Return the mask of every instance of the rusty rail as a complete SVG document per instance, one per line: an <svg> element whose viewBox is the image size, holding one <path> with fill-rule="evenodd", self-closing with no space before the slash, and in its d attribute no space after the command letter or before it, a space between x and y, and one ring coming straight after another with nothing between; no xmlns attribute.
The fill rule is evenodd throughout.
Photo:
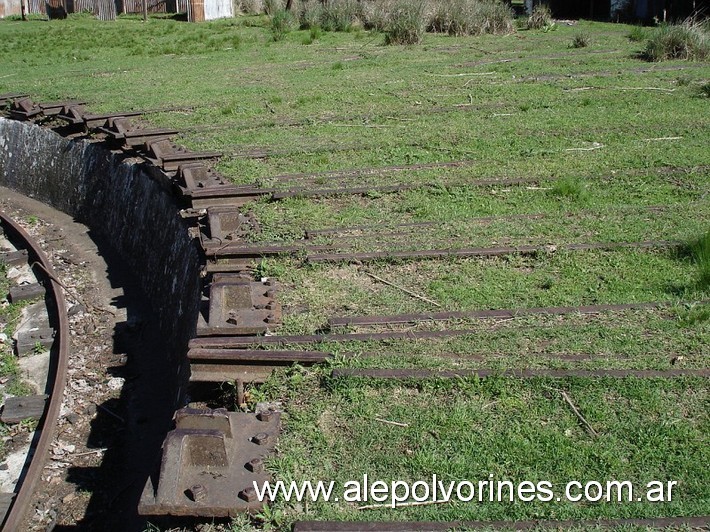
<svg viewBox="0 0 710 532"><path fill-rule="evenodd" d="M363 316L341 317L329 319L330 327L377 325L390 324L413 323L425 321L446 321L456 319L512 318L520 316L535 315L597 314L602 312L634 310L655 309L669 305L669 303L651 302L647 303L611 304L556 307L542 307L465 311L428 313L424 314L406 314L387 316Z"/></svg>
<svg viewBox="0 0 710 532"><path fill-rule="evenodd" d="M44 414L40 420L35 435L32 458L24 471L24 477L20 479L19 487L2 526L4 531L20 530L20 525L25 516L35 488L41 476L50 446L53 440L63 398L68 360L69 338L69 325L64 295L53 268L43 251L30 235L4 212L0 211L0 219L4 227L26 246L30 260L40 265L41 275L47 279L45 286L54 303L57 320L55 338L56 349L52 358L47 386L50 397L46 404Z"/></svg>
<svg viewBox="0 0 710 532"><path fill-rule="evenodd" d="M705 378L710 377L710 369L639 370L631 369L560 370L548 369L513 369L505 370L485 368L477 369L444 371L425 369L412 369L404 368L382 369L338 368L331 372L332 378L370 378L395 380L445 378L450 379L473 377L485 378L490 377L507 377L519 379L544 378L593 377L625 378L629 377L646 378L666 378L695 376Z"/></svg>
<svg viewBox="0 0 710 532"><path fill-rule="evenodd" d="M251 185L235 185L215 171L207 161L221 156L217 151L189 151L169 141L176 129L144 129L132 123L130 117L173 108L94 115L84 112L83 102L35 103L24 94L0 95L0 108L9 107L10 117L40 122L58 118L114 141L122 141L124 150L135 153L154 166L150 174L164 180L192 207L190 217L200 218L199 210L208 206L209 236L196 229L206 256L222 262L206 265L206 271L230 271L248 277L252 259L268 255L310 252L307 258L313 262L359 261L395 258L409 259L524 254L562 250L608 250L622 248L666 248L677 244L664 241L591 243L464 249L436 249L350 253L330 253L336 246L317 246L307 241L296 244L251 244L236 231L242 221L236 207L268 194L274 200L292 197L323 197L335 195L402 191L430 185L401 183L376 186L351 186L347 180L396 172L458 167L475 163L469 160L274 176L274 180L294 187L277 190ZM279 325L282 312L271 288L214 273L211 285L205 280L205 313L197 329L202 336L189 341L192 381L235 381L244 397L244 382L261 382L276 368L295 363L314 364L332 357L325 351L259 349L255 347L403 339L446 338L476 334L476 330L403 331L269 336L269 328ZM239 481L228 489L238 493L239 510L258 510L255 494L244 488L247 478L264 473L262 458L270 453L278 432L278 413L262 412L256 416L213 410L182 409L176 413L176 428L167 439L159 476L147 482L141 503L142 513L209 516L234 514L233 498L224 499L225 487L221 482L181 484L176 490L173 481L206 465L224 473L221 477ZM710 377L710 369L637 370L631 369L568 370L534 369L497 370L492 368L452 371L398 368L390 369L340 369L331 372L334 378L412 379L504 376L514 378L614 377L665 378L688 376ZM668 303L640 303L632 304L494 310L386 316L336 317L329 322L332 327L399 324L435 320L506 318L529 315L595 314L605 312L663 308ZM543 526L578 526L590 523L600 526L627 524L658 526L681 524L708 526L708 517L581 521L471 522L475 526L528 528ZM451 528L451 523L325 523L304 522L295 524L294 530L372 531L439 530ZM465 186L504 186L539 182L540 178L476 179ZM215 456L181 455L184 445L208 441ZM366 145L335 145L330 143L307 147L307 153L360 150ZM288 149L266 148L231 155L258 158L295 153ZM384 226L376 225L308 231L306 238ZM33 460L20 490L35 483L42 465ZM256 432L243 441L242 429L270 422L269 434ZM433 107L422 112L433 113L477 109L471 105ZM9 516L19 522L27 502L19 493L14 505L20 517ZM46 449L35 456L45 455L52 430L43 430L39 441ZM44 423L56 418L59 405L49 404ZM395 229L430 227L434 222L394 225ZM55 375L55 390L61 396L64 370ZM60 350L65 351L68 338L64 328L59 336ZM538 219L546 214L522 214L506 218ZM176 456L182 461L177 469L170 465ZM504 217L482 217L474 220L485 222ZM317 188L320 179L329 181L327 188ZM51 279L53 292L62 295ZM67 312L58 312L65 322Z"/></svg>
<svg viewBox="0 0 710 532"><path fill-rule="evenodd" d="M554 246L540 246L530 245L486 248L437 249L406 251L386 251L343 253L316 253L307 255L307 260L314 263L335 262L359 262L383 259L404 259L408 260L419 259L431 259L447 257L493 257L514 254L532 254L550 251L562 251L611 250L625 248L647 249L668 248L679 246L678 242L666 241L639 241L637 242L613 242L561 244Z"/></svg>

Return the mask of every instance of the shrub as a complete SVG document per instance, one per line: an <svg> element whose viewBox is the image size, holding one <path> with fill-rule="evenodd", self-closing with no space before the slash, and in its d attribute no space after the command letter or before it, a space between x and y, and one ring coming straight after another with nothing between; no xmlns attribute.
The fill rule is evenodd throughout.
<svg viewBox="0 0 710 532"><path fill-rule="evenodd" d="M665 24L656 29L646 44L645 57L651 61L657 61L677 59L690 60L704 60L710 57L710 33L707 22L704 23L692 18L690 18L678 24Z"/></svg>
<svg viewBox="0 0 710 532"><path fill-rule="evenodd" d="M325 31L348 31L361 15L360 3L356 0L328 0L323 6L320 25Z"/></svg>
<svg viewBox="0 0 710 532"><path fill-rule="evenodd" d="M299 19L300 27L304 29L308 29L316 27L320 28L323 15L323 8L321 3L317 0L310 0L309 2L304 2L299 12Z"/></svg>
<svg viewBox="0 0 710 532"><path fill-rule="evenodd" d="M366 28L378 31L386 31L390 12L391 13L393 1L391 0L374 0L376 1L362 3L362 17Z"/></svg>
<svg viewBox="0 0 710 532"><path fill-rule="evenodd" d="M528 29L541 29L549 26L553 23L552 18L552 13L548 5L544 4L536 5L528 19L527 25Z"/></svg>
<svg viewBox="0 0 710 532"><path fill-rule="evenodd" d="M573 38L571 46L574 48L583 48L588 46L590 41L589 35L582 33L577 33Z"/></svg>
<svg viewBox="0 0 710 532"><path fill-rule="evenodd" d="M514 31L514 14L511 8L507 5L494 0L443 0L436 5L427 26L430 31L442 32L454 35L506 34Z"/></svg>
<svg viewBox="0 0 710 532"><path fill-rule="evenodd" d="M422 39L425 29L424 16L425 4L423 0L401 0L393 5L386 24L386 44L418 44Z"/></svg>
<svg viewBox="0 0 710 532"><path fill-rule="evenodd" d="M645 40L648 38L648 34L647 30L643 27L639 25L635 25L630 31L627 36L630 41L636 42L640 42Z"/></svg>
<svg viewBox="0 0 710 532"><path fill-rule="evenodd" d="M270 16L275 15L278 11L283 10L283 5L282 0L263 0L263 5L264 13Z"/></svg>
<svg viewBox="0 0 710 532"><path fill-rule="evenodd" d="M271 29L274 42L275 41L280 41L292 30L295 25L295 19L291 12L281 9L274 13L271 19Z"/></svg>
<svg viewBox="0 0 710 532"><path fill-rule="evenodd" d="M242 13L249 15L256 15L260 14L264 12L264 6L262 0L240 0L239 4L239 8Z"/></svg>

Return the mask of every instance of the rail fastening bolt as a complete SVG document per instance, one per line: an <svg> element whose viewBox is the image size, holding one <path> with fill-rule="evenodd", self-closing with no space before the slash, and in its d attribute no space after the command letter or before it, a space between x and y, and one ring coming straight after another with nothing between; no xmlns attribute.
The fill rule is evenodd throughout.
<svg viewBox="0 0 710 532"><path fill-rule="evenodd" d="M264 464L262 458L255 458L251 460L246 464L246 469L254 473L262 473L264 470Z"/></svg>
<svg viewBox="0 0 710 532"><path fill-rule="evenodd" d="M253 442L257 444L258 445L264 445L268 444L269 440L269 436L268 433L262 432L256 434L253 439Z"/></svg>
<svg viewBox="0 0 710 532"><path fill-rule="evenodd" d="M239 492L238 496L242 499L249 503L257 501L258 499L256 491L253 487L248 487Z"/></svg>

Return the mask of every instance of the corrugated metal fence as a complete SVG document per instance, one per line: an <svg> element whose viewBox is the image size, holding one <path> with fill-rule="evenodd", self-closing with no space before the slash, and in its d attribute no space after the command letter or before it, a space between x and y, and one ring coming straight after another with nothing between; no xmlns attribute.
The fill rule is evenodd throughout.
<svg viewBox="0 0 710 532"><path fill-rule="evenodd" d="M67 13L77 13L84 12L91 13L101 20L114 20L117 14L139 14L143 12L143 0L26 0L28 12L35 14L45 14L52 18L66 18ZM188 13L188 0L147 0L148 13ZM0 0L0 17L20 14L20 0Z"/></svg>

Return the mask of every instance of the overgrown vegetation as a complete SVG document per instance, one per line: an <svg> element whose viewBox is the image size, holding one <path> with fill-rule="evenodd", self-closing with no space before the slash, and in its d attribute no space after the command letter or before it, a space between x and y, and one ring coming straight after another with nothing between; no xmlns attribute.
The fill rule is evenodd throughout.
<svg viewBox="0 0 710 532"><path fill-rule="evenodd" d="M654 30L653 35L649 38L645 51L646 58L651 61L659 61L676 59L701 61L710 58L710 30L708 21L692 18L677 24L663 24Z"/></svg>
<svg viewBox="0 0 710 532"><path fill-rule="evenodd" d="M572 40L571 47L574 48L583 48L587 47L590 43L590 36L586 33L576 33Z"/></svg>
<svg viewBox="0 0 710 532"><path fill-rule="evenodd" d="M411 45L420 43L422 39L425 29L424 23L425 7L425 2L422 0L399 0L393 5L385 24L386 44L400 44Z"/></svg>
<svg viewBox="0 0 710 532"><path fill-rule="evenodd" d="M77 97L99 112L164 108L179 103L191 109L145 115L150 124L184 131L178 142L192 149L223 151L217 170L237 184L259 183L274 189L409 186L408 190L256 202L243 207L257 217L262 232L251 234L251 242L340 245L348 238L358 250L375 248L398 238L392 248L539 246L545 251L529 256L435 259L417 262L379 260L370 264L304 264L302 257L269 256L253 275L278 279L285 320L276 333L308 334L325 328L333 316L437 312L437 307L368 276L368 272L437 303L446 311L662 301L666 309L565 316L516 316L512 319L405 324L401 330L467 329L473 333L453 338L329 343L312 347L336 355L326 367L287 370L249 392L249 400L282 400L287 414L277 456L267 465L277 480L342 480L363 474L417 480L433 471L474 480L493 474L519 478L644 480L652 475L680 481L681 490L671 504L453 504L361 511L343 503L298 505L280 501L255 521L287 529L294 520L336 518L393 520L587 518L709 514L707 379L472 379L399 382L332 380L330 367L441 369L707 369L710 338L709 289L701 287L697 262L662 249L566 251L560 245L572 242L691 241L710 227L708 102L698 91L710 78L710 67L703 63L651 69L636 57L639 45L626 37L632 26L584 21L546 33L523 31L513 38L427 33L420 47L383 46L386 12L383 6L377 32L326 32L319 28L320 15L274 44L266 15L192 25L152 18L146 23L123 16L111 24L85 19L24 24L0 22L0 42L18 52L0 46L0 92L30 92L41 102ZM197 39L204 34L240 38L240 49L206 50L201 43L187 43L179 56L161 56L160 48L172 49L179 38ZM589 437L555 389L564 389L601 437ZM376 27L375 1L350 29ZM128 35L133 46L159 49L138 57L125 54L120 44ZM361 228L304 240L304 231L352 227ZM569 49L577 31L591 35L587 49ZM61 60L80 49L87 57L69 66ZM355 332L400 330L395 326L346 329ZM383 423L375 418L403 423L407 428ZM529 178L518 185L503 180Z"/></svg>
<svg viewBox="0 0 710 532"><path fill-rule="evenodd" d="M270 25L273 38L274 41L280 41L295 27L296 21L292 13L283 9L280 9L273 14Z"/></svg>
<svg viewBox="0 0 710 532"><path fill-rule="evenodd" d="M565 177L555 181L550 190L550 195L562 198L566 198L577 201L585 199L586 193L585 188L580 179L573 177Z"/></svg>
<svg viewBox="0 0 710 532"><path fill-rule="evenodd" d="M509 6L498 1L490 0L442 0L433 6L431 16L428 22L428 28L433 31L459 36L466 35L499 34L508 34L514 30L513 21L513 12Z"/></svg>
<svg viewBox="0 0 710 532"><path fill-rule="evenodd" d="M634 25L628 34L628 39L633 42L640 42L645 41L648 37L648 31L642 26L638 25Z"/></svg>
<svg viewBox="0 0 710 532"><path fill-rule="evenodd" d="M298 17L302 28L307 29L317 27L327 31L345 32L351 30L353 26L361 23L364 17L363 4L355 0L330 0L326 3L319 0L305 0L298 5L297 1L294 10L298 12Z"/></svg>
<svg viewBox="0 0 710 532"><path fill-rule="evenodd" d="M323 3L319 0L306 0L297 7L300 26L305 29L317 27L327 31L348 31L356 26L384 32L388 44L419 44L426 30L453 35L507 34L513 31L513 13L510 7L499 0L442 0L432 3L425 0L417 0L410 2L398 0L378 0L371 2L359 2L355 0L333 0Z"/></svg>
<svg viewBox="0 0 710 532"><path fill-rule="evenodd" d="M696 240L691 243L689 247L691 256L698 270L698 285L703 289L710 289L710 229L709 231Z"/></svg>
<svg viewBox="0 0 710 532"><path fill-rule="evenodd" d="M551 10L547 4L539 4L534 7L532 12L527 21L527 25L528 29L542 29L551 26L553 22Z"/></svg>

